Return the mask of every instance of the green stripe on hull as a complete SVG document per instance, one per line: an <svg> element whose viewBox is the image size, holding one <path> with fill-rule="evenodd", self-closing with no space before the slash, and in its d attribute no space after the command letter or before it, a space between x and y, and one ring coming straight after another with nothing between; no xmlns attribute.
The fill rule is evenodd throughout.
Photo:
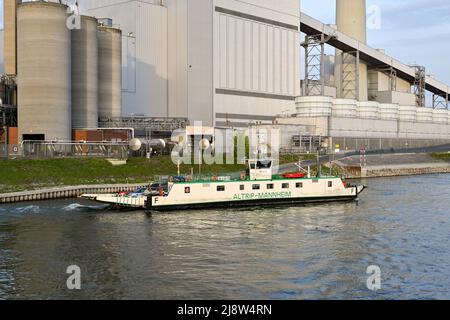
<svg viewBox="0 0 450 320"><path fill-rule="evenodd" d="M168 211L187 210L200 209L229 208L234 208L253 207L266 205L283 206L299 205L317 203L340 202L348 202L356 200L358 196L341 196L337 197L318 197L306 198L262 199L236 201L232 201L209 203L201 203L181 205L152 206L150 197L148 200L146 210L151 211Z"/></svg>

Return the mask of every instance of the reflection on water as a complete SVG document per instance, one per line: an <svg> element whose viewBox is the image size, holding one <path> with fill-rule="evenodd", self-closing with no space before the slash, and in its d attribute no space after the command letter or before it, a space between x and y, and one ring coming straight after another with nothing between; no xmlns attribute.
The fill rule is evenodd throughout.
<svg viewBox="0 0 450 320"><path fill-rule="evenodd" d="M287 208L262 208L251 210L197 211L147 215L143 212L111 212L90 202L66 200L0 206L0 298L71 299L105 299L109 298L156 299L182 298L193 299L333 299L391 299L450 298L449 208L450 196L450 175L426 176L370 180L366 182L370 187L359 203L335 204ZM370 265L379 265L382 271L382 289L375 294L366 288L366 268ZM82 269L82 291L69 291L66 287L66 267L76 264Z"/></svg>

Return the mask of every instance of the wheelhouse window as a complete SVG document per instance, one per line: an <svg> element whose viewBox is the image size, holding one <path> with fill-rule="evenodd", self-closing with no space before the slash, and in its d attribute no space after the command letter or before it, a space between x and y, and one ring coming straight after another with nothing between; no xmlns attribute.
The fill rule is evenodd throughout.
<svg viewBox="0 0 450 320"><path fill-rule="evenodd" d="M282 186L283 189L289 189L289 183L283 183Z"/></svg>
<svg viewBox="0 0 450 320"><path fill-rule="evenodd" d="M328 186L329 188L333 187L333 182L332 181L328 181Z"/></svg>
<svg viewBox="0 0 450 320"><path fill-rule="evenodd" d="M240 185L240 191L244 191L245 189L245 185Z"/></svg>
<svg viewBox="0 0 450 320"><path fill-rule="evenodd" d="M191 190L190 191L190 187L185 187L185 194L190 194Z"/></svg>
<svg viewBox="0 0 450 320"><path fill-rule="evenodd" d="M274 184L267 184L267 189L269 190L273 190L274 188Z"/></svg>
<svg viewBox="0 0 450 320"><path fill-rule="evenodd" d="M303 188L303 183L301 182L297 183L296 184L296 188Z"/></svg>
<svg viewBox="0 0 450 320"><path fill-rule="evenodd" d="M220 192L224 192L225 190L225 186L217 186L217 191Z"/></svg>
<svg viewBox="0 0 450 320"><path fill-rule="evenodd" d="M257 164L257 169L270 169L272 166L272 161L258 161Z"/></svg>
<svg viewBox="0 0 450 320"><path fill-rule="evenodd" d="M253 161L253 160L249 162L249 165L250 169L271 169L273 164L272 161Z"/></svg>
<svg viewBox="0 0 450 320"><path fill-rule="evenodd" d="M253 190L260 190L260 185L258 184L254 184L252 187Z"/></svg>

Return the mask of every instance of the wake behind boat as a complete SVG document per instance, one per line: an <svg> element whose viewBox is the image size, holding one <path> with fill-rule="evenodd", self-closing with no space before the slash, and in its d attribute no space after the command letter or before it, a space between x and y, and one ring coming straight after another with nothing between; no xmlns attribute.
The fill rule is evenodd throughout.
<svg viewBox="0 0 450 320"><path fill-rule="evenodd" d="M300 172L281 175L273 175L273 160L248 160L246 173L241 174L240 179L233 180L229 177L219 177L215 176L201 180L195 180L191 177L172 177L164 184L154 184L145 190L129 194L84 195L80 197L103 203L108 203L115 206L125 208L145 209L149 211L166 211L199 209L281 205L295 205L313 203L344 201L354 201L365 188L363 185L357 186L350 185L343 181L340 177L322 176L311 177L310 173L305 174Z"/></svg>

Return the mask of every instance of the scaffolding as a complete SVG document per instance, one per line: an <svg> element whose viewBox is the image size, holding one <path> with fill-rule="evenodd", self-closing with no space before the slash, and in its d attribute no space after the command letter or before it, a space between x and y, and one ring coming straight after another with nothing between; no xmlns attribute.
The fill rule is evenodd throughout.
<svg viewBox="0 0 450 320"><path fill-rule="evenodd" d="M0 128L7 127L17 127L17 110L15 101L16 99L16 92L17 88L16 81L16 77L9 75L2 75L0 79Z"/></svg>
<svg viewBox="0 0 450 320"><path fill-rule="evenodd" d="M341 97L346 99L350 99L359 100L359 81L360 75L359 71L360 57L360 51L350 51L346 52L342 51L341 54L341 65L340 63L341 70L340 74L341 78Z"/></svg>
<svg viewBox="0 0 450 320"><path fill-rule="evenodd" d="M424 66L420 66L414 65L416 66L412 66L415 70L415 78L413 86L413 92L416 97L416 106L419 107L426 107L426 70Z"/></svg>
<svg viewBox="0 0 450 320"><path fill-rule="evenodd" d="M305 51L305 74L304 95L308 96L319 95L324 95L325 89L325 76L324 72L325 66L325 44L331 39L335 37L334 35L317 34L319 35L305 35L305 41L301 44Z"/></svg>
<svg viewBox="0 0 450 320"><path fill-rule="evenodd" d="M397 71L391 66L385 66L387 67L379 68L375 69L375 70L380 72L387 76L389 79L389 83L390 91L397 91Z"/></svg>
<svg viewBox="0 0 450 320"><path fill-rule="evenodd" d="M433 94L433 109L448 109L449 107L449 98L448 94Z"/></svg>

